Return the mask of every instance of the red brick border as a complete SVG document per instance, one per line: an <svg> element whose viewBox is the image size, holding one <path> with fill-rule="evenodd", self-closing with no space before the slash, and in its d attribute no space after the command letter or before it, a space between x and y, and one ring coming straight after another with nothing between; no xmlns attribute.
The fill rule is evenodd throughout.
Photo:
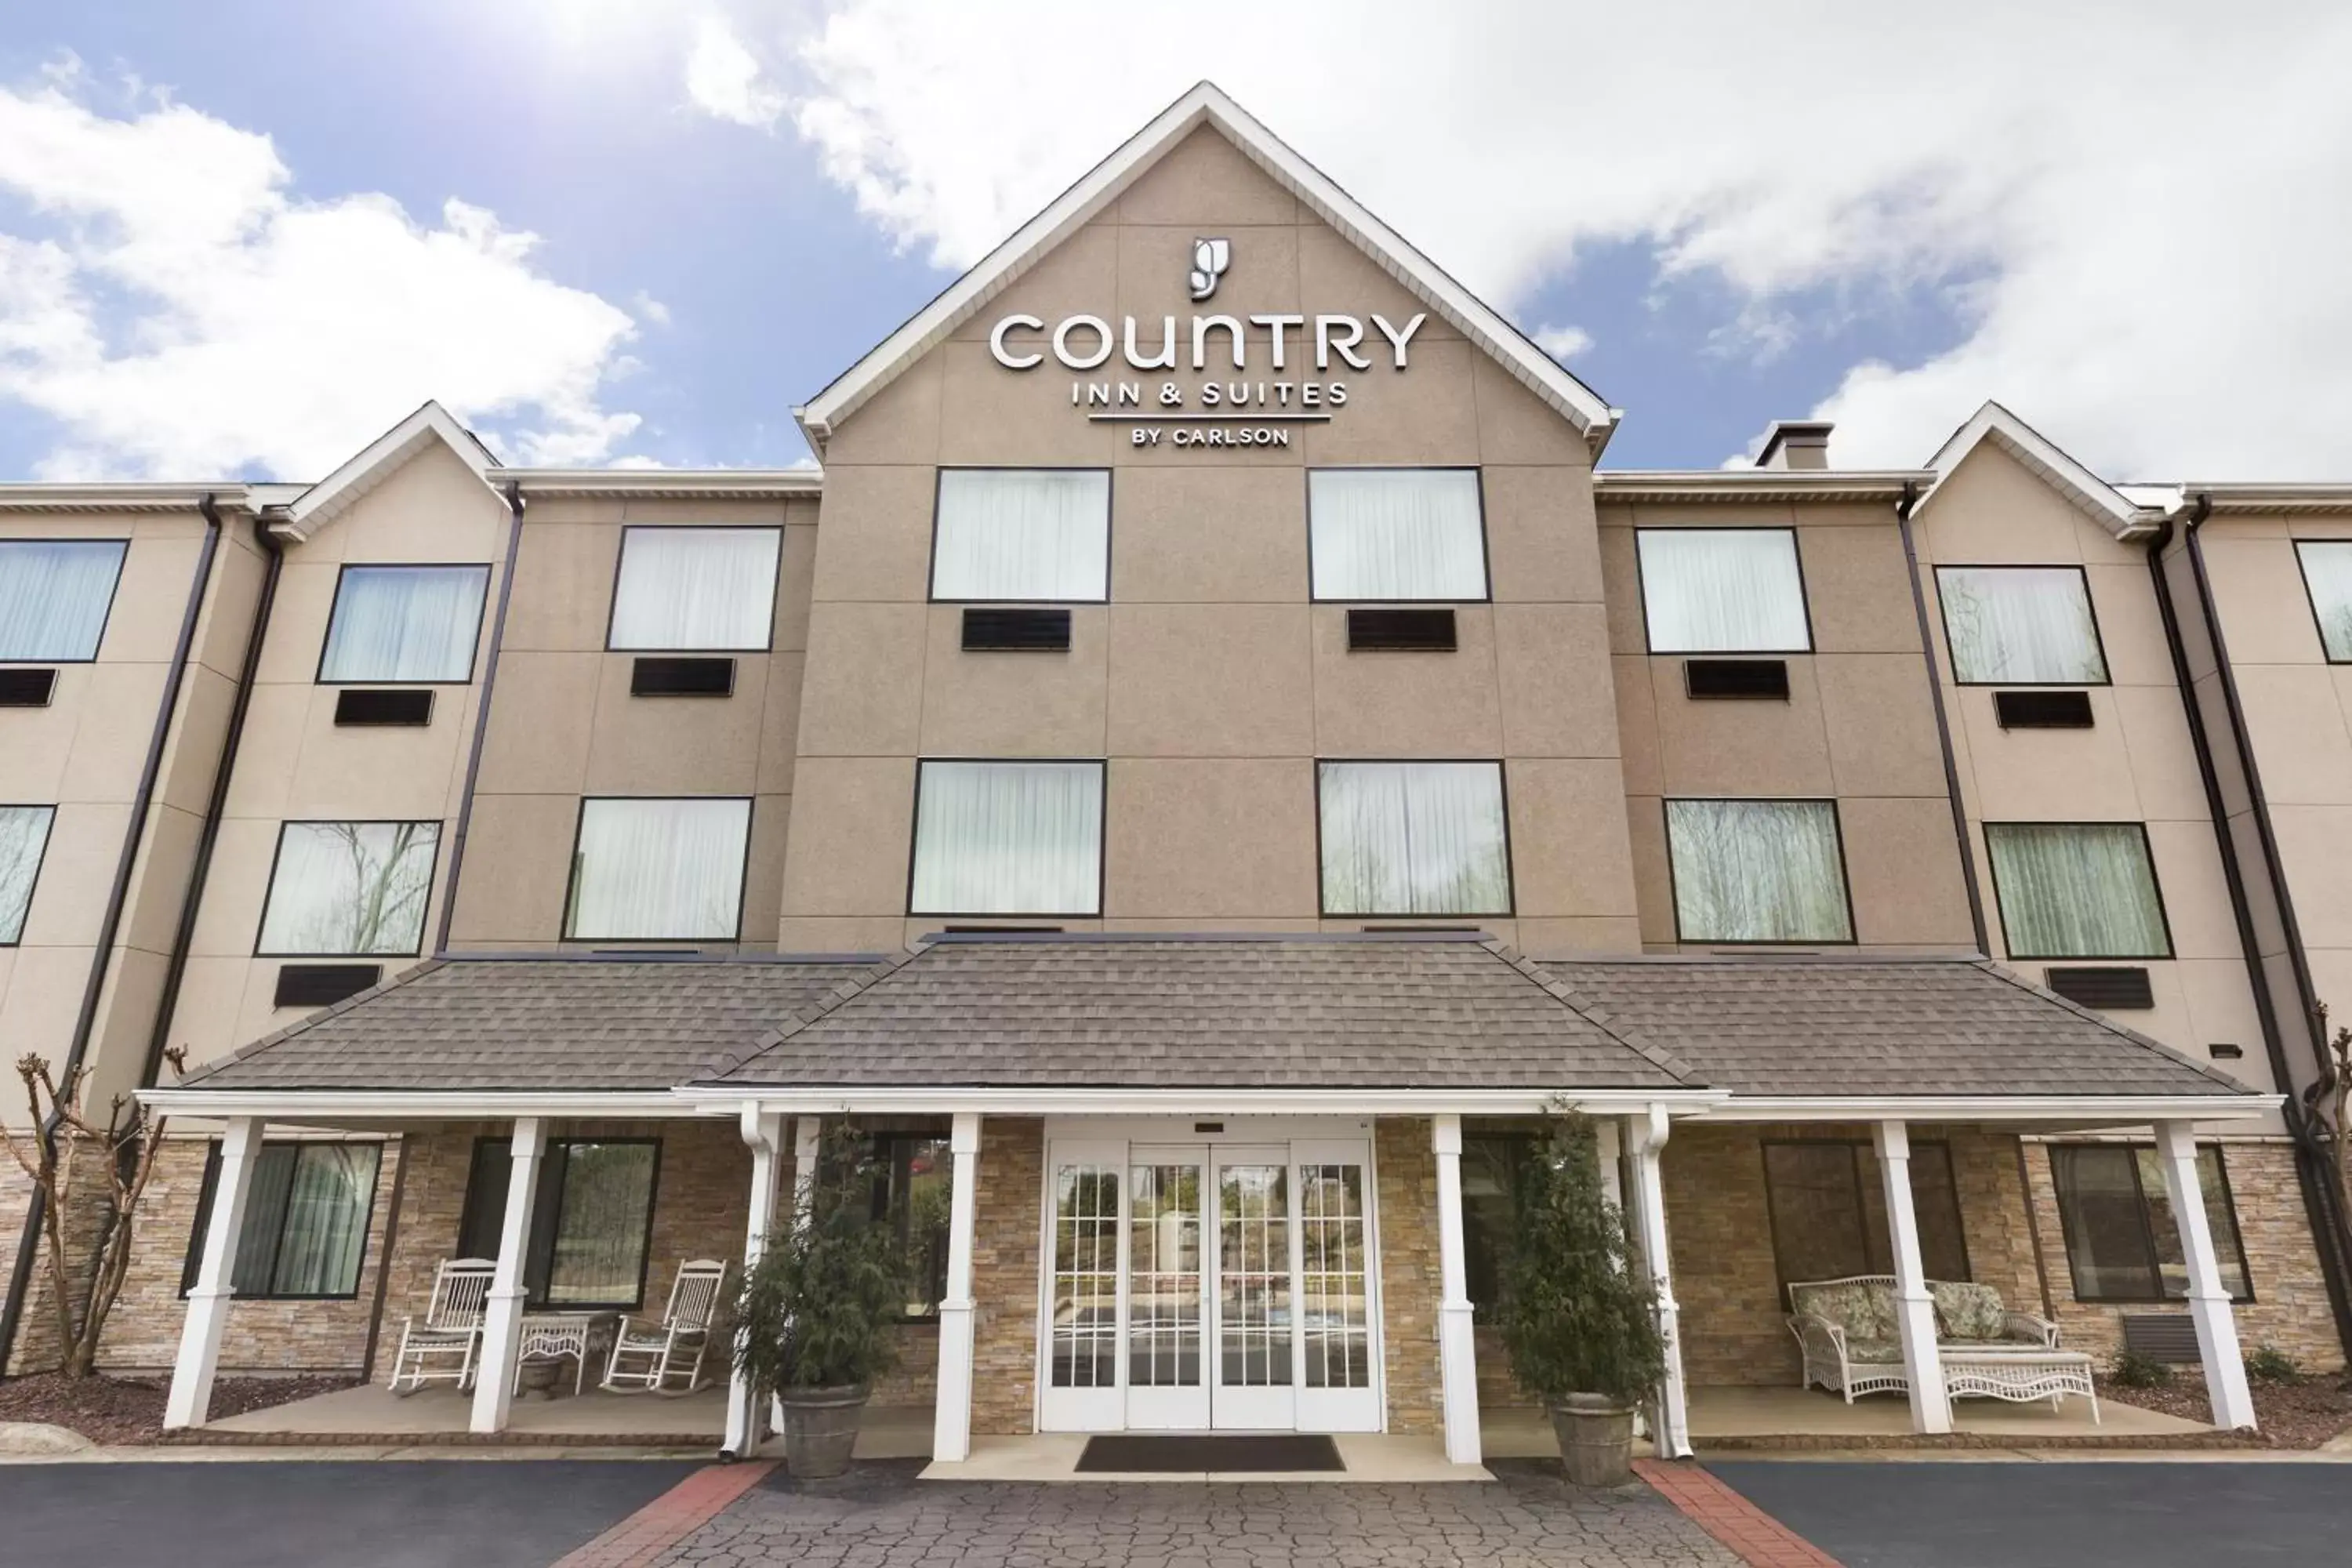
<svg viewBox="0 0 2352 1568"><path fill-rule="evenodd" d="M552 1568L642 1568L717 1514L776 1468L772 1461L709 1466L694 1473L606 1531L562 1558Z"/></svg>
<svg viewBox="0 0 2352 1568"><path fill-rule="evenodd" d="M1680 1510L1754 1568L1840 1568L1836 1562L1694 1462L1668 1462L1644 1458L1633 1461L1636 1473Z"/></svg>

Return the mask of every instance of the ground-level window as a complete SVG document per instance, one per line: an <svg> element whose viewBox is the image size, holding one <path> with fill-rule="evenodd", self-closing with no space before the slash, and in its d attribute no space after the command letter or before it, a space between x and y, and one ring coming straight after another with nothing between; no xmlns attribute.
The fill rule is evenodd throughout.
<svg viewBox="0 0 2352 1568"><path fill-rule="evenodd" d="M1762 1151L1776 1264L1781 1284L1893 1273L1891 1236L1885 1210L1883 1179L1874 1146L1857 1141L1765 1142ZM1971 1279L1948 1144L1915 1141L1909 1159L1910 1184L1924 1272L1930 1280L1962 1281Z"/></svg>
<svg viewBox="0 0 2352 1568"><path fill-rule="evenodd" d="M2164 959L2171 954L2168 931L2145 829L2139 823L1987 823L1984 829L2009 956L2018 959L2097 958Z"/></svg>
<svg viewBox="0 0 2352 1568"><path fill-rule="evenodd" d="M543 1157L523 1270L531 1306L635 1310L642 1304L660 1148L656 1138L551 1139ZM460 1256L495 1259L499 1252L509 1182L511 1145L508 1139L481 1139L476 1145L458 1242Z"/></svg>
<svg viewBox="0 0 2352 1568"><path fill-rule="evenodd" d="M948 1248L953 1173L950 1140L944 1131L877 1131L870 1141L877 1168L872 1213L876 1223L890 1226L907 1258L909 1289L904 1314L910 1319L933 1319L946 1292Z"/></svg>
<svg viewBox="0 0 2352 1568"><path fill-rule="evenodd" d="M380 1163L381 1145L373 1142L265 1142L257 1153L231 1278L236 1296L245 1299L352 1298L357 1291ZM208 1151L196 1211L203 1220L194 1230L184 1266L182 1293L195 1284L219 1175L220 1146L215 1142Z"/></svg>
<svg viewBox="0 0 2352 1568"><path fill-rule="evenodd" d="M85 662L96 658L128 543L119 540L0 540L0 662Z"/></svg>
<svg viewBox="0 0 2352 1568"><path fill-rule="evenodd" d="M2185 1300L2189 1279L2179 1236L2158 1153L2154 1148L2101 1144L2052 1146L2050 1152L2075 1298L2084 1301L2152 1301ZM2197 1151L2200 1190L2223 1285L2236 1300L2251 1300L2249 1276L2221 1149L2209 1144Z"/></svg>
<svg viewBox="0 0 2352 1568"><path fill-rule="evenodd" d="M270 956L349 956L416 953L420 948L438 846L439 822L288 822L282 827L256 952Z"/></svg>
<svg viewBox="0 0 2352 1568"><path fill-rule="evenodd" d="M1536 1135L1526 1131L1465 1131L1461 1162L1461 1174L1467 1298L1483 1313L1491 1313L1498 1305L1516 1226L1517 1194L1525 1167L1536 1145Z"/></svg>
<svg viewBox="0 0 2352 1568"><path fill-rule="evenodd" d="M2078 566L1938 567L1937 584L1955 678L1960 684L2104 685L2109 679L2084 569Z"/></svg>
<svg viewBox="0 0 2352 1568"><path fill-rule="evenodd" d="M20 939L56 809L47 805L0 805L0 946L15 945Z"/></svg>
<svg viewBox="0 0 2352 1568"><path fill-rule="evenodd" d="M1753 943L1846 942L1853 940L1836 804L1822 800L1675 799L1664 804L1677 936L1683 942Z"/></svg>
<svg viewBox="0 0 2352 1568"><path fill-rule="evenodd" d="M1487 598L1488 590L1479 473L1468 468L1351 468L1309 470L1308 486L1311 593L1318 601L1475 601Z"/></svg>
<svg viewBox="0 0 2352 1568"><path fill-rule="evenodd" d="M1318 765L1323 913L1332 916L1465 916L1509 914L1512 905L1502 768L1494 762L1323 762Z"/></svg>
<svg viewBox="0 0 2352 1568"><path fill-rule="evenodd" d="M1097 761L923 761L919 766L909 912L919 915L1094 915L1100 910L1104 764Z"/></svg>

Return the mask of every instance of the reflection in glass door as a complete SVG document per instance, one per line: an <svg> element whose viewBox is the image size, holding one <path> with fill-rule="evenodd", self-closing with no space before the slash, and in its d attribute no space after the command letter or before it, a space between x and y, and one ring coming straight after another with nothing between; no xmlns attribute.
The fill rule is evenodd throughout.
<svg viewBox="0 0 2352 1568"><path fill-rule="evenodd" d="M1220 1151L1215 1152L1218 1200L1215 1387L1213 1395L1213 1426L1288 1429L1295 1421L1294 1239L1286 1151Z"/></svg>
<svg viewBox="0 0 2352 1568"><path fill-rule="evenodd" d="M1202 1151L1136 1149L1131 1155L1127 1236L1128 1323L1127 1351L1128 1424L1132 1428L1197 1431L1208 1426L1209 1397L1203 1365L1204 1279L1203 1258L1205 1218L1202 1205L1204 1173Z"/></svg>
<svg viewBox="0 0 2352 1568"><path fill-rule="evenodd" d="M1371 1366L1370 1285L1364 1189L1365 1169L1359 1153L1301 1145L1297 1148L1300 1251L1298 1283L1301 1354L1297 1424L1304 1430L1371 1430L1379 1424Z"/></svg>
<svg viewBox="0 0 2352 1568"><path fill-rule="evenodd" d="M1056 1146L1052 1174L1052 1239L1044 1414L1051 1430L1117 1430L1124 1424L1119 1383L1119 1224L1124 1146L1075 1144Z"/></svg>

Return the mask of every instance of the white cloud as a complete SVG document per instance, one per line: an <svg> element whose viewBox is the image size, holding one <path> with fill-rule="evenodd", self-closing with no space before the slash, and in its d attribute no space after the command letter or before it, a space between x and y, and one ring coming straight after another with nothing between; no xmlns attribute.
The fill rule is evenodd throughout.
<svg viewBox="0 0 2352 1568"><path fill-rule="evenodd" d="M760 61L724 19L709 16L698 25L686 65L687 94L696 105L720 120L757 129L770 129L783 114L787 106L783 95L764 79Z"/></svg>
<svg viewBox="0 0 2352 1568"><path fill-rule="evenodd" d="M672 312L666 303L641 289L633 296L631 303L635 314L642 320L657 326L667 327L672 323Z"/></svg>
<svg viewBox="0 0 2352 1568"><path fill-rule="evenodd" d="M320 476L428 396L494 436L506 456L526 461L598 461L637 426L637 416L604 407L607 381L634 327L627 314L594 294L557 284L533 265L534 235L503 228L492 213L451 198L434 222L420 222L380 193L299 199L268 137L156 96L116 117L88 107L78 71L61 68L40 86L0 90L0 194L17 199L30 217L0 236L0 395L58 422L64 437L39 467L45 478L141 475L202 478L255 469L289 479Z"/></svg>
<svg viewBox="0 0 2352 1568"><path fill-rule="evenodd" d="M2331 0L2239 6L2223 20L2190 0L2147 0L2125 9L2000 0L1963 7L1748 5L1710 0L1641 6L1524 3L1431 14L1406 0L1192 0L1177 28L1161 9L1063 0L948 8L914 0L837 0L793 52L793 124L864 211L900 241L958 267L980 256L1194 79L1207 75L1498 307L1512 309L1596 240L1652 243L1664 275L1716 274L1738 301L1726 352L1773 352L1801 289L1941 289L1963 319L1965 342L1920 363L1856 366L1816 413L1840 420L1840 461L1917 462L1985 396L1999 396L2095 465L2120 473L2342 474L2352 416L2352 294L2340 277L2352 237L2351 9Z"/></svg>
<svg viewBox="0 0 2352 1568"><path fill-rule="evenodd" d="M1533 342L1553 358L1564 362L1586 353L1594 345L1591 334L1581 327L1571 325L1547 325L1536 329L1529 334Z"/></svg>

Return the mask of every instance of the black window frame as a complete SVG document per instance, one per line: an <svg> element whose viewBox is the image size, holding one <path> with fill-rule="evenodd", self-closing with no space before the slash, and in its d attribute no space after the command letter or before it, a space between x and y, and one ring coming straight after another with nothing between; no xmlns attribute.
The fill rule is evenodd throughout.
<svg viewBox="0 0 2352 1568"><path fill-rule="evenodd" d="M908 867L904 899L907 918L990 921L1100 920L1107 900L1107 852L1110 805L1108 788L1108 759L1072 757L962 756L929 756L917 758L909 828ZM1096 845L1097 872L1094 909L1082 910L1009 911L998 910L939 910L916 908L914 896L919 861L923 782L927 768L935 763L950 764L982 763L1013 763L1092 766L1097 770L1100 805Z"/></svg>
<svg viewBox="0 0 2352 1568"><path fill-rule="evenodd" d="M954 1173L950 1127L944 1120L934 1124L916 1120L858 1128L877 1167L869 1215L870 1223L890 1225L902 1255L911 1258L912 1238L911 1168L905 1186L898 1183L902 1159L910 1162L913 1144L935 1143L946 1160L945 1171L951 1200ZM930 1257L916 1271L931 1304L928 1312L901 1312L893 1320L898 1323L934 1326L940 1321L940 1305L945 1300L948 1237L944 1228Z"/></svg>
<svg viewBox="0 0 2352 1568"><path fill-rule="evenodd" d="M608 653L633 655L694 655L714 657L771 656L773 652L788 525L781 521L772 523L679 522L667 523L625 523L615 552L614 580L609 596L604 650ZM767 598L768 618L762 642L755 648L618 647L612 641L630 535L642 531L664 531L680 529L706 531L757 531L773 533L777 538L776 565Z"/></svg>
<svg viewBox="0 0 2352 1568"><path fill-rule="evenodd" d="M253 957L284 961L341 959L363 960L421 955L430 928L434 890L438 883L444 837L448 825L446 819L366 818L281 818L264 889L262 907L257 918L252 949ZM416 826L428 823L436 827L432 867L423 895L424 910L416 945L413 949L375 952L272 951L263 948L263 938L275 892L275 881L288 829L293 826Z"/></svg>
<svg viewBox="0 0 2352 1568"><path fill-rule="evenodd" d="M643 1309L653 1258L653 1231L659 1206L664 1140L659 1135L634 1134L598 1135L583 1133L547 1138L541 1156L523 1272L527 1308L569 1312L637 1311ZM635 1296L626 1300L549 1302L546 1295L569 1161L557 1153L583 1144L603 1146L648 1146L653 1150ZM468 1250L468 1242L478 1242L494 1212L502 1228L508 1181L511 1166L512 1136L486 1134L476 1137L470 1152L467 1184L453 1255L497 1260L498 1246ZM484 1170L487 1154L492 1148L503 1151L495 1212Z"/></svg>
<svg viewBox="0 0 2352 1568"><path fill-rule="evenodd" d="M1546 1133L1519 1126L1479 1127L1465 1124L1462 1156L1465 1164L1474 1160L1499 1159L1504 1200L1510 1212L1506 1217L1506 1225L1515 1226L1520 1189L1527 1166L1545 1140ZM1489 1235L1483 1217L1475 1217L1471 1201L1465 1192L1464 1203L1465 1274L1465 1294L1481 1321L1489 1321L1500 1304L1503 1281L1509 1267L1508 1247L1497 1245L1501 1238Z"/></svg>
<svg viewBox="0 0 2352 1568"><path fill-rule="evenodd" d="M1106 605L1111 602L1117 527L1117 470L1109 465L1020 464L947 464L935 467L933 502L927 544L926 603L945 605L1024 605L1045 607ZM1105 475L1104 592L1100 597L1078 598L1034 597L1007 598L940 597L936 587L938 539L945 474L952 472L1099 473Z"/></svg>
<svg viewBox="0 0 2352 1568"><path fill-rule="evenodd" d="M1891 1256L1888 1269L1874 1268L1871 1208L1863 1174L1863 1155L1867 1151L1876 1160L1875 1145L1867 1139L1819 1137L1761 1138L1758 1144L1759 1169L1764 1190L1767 1225L1771 1242L1775 1275L1783 1306L1788 1302L1787 1289L1790 1284L1817 1282L1814 1279L1798 1279L1788 1273L1773 1190L1770 1152L1775 1147L1843 1148L1847 1152L1864 1267L1854 1271L1855 1276L1893 1272ZM1918 1207L1916 1176L1918 1152L1924 1149L1940 1150L1949 1182L1951 1233L1959 1247L1962 1273L1956 1280L1930 1267L1922 1248L1922 1276L1938 1282L1972 1283L1974 1277L1958 1166L1949 1139L1911 1139L1906 1175L1912 1181L1915 1220ZM1882 1236L1876 1239L1892 1253L1892 1237ZM1879 1213L1884 1215L1884 1200L1881 1196Z"/></svg>
<svg viewBox="0 0 2352 1568"><path fill-rule="evenodd" d="M2319 642L2323 661L2331 666L2352 665L2352 655L2338 658L2328 648L2326 623L2318 605L2309 574L2305 550L2307 545L2334 545L2352 552L2352 537L2343 538L2296 538L2293 541L2299 577L2305 592L2306 605L2312 615L2315 633Z"/></svg>
<svg viewBox="0 0 2352 1568"><path fill-rule="evenodd" d="M2143 1152L2160 1151L2151 1142L2056 1142L2047 1145L2052 1190L2060 1218L2069 1288L2074 1300L2083 1304L2171 1305L2185 1303L2189 1297L2164 1294L2162 1262L2156 1250L2154 1222L2138 1156ZM2155 1293L2147 1295L2084 1294L2074 1273L2075 1223L2068 1198L2072 1174L2062 1175L2062 1154L2070 1156L2083 1150L2118 1151L2125 1152L2137 1194L2142 1234ZM2215 1183L2231 1220L2231 1235L2244 1293L2231 1292L2232 1305L2249 1305L2258 1300L2222 1143L2212 1142L2196 1145L2200 1159L2208 1148L2213 1152ZM2200 1199L2210 1203L2210 1194L2203 1190L2203 1173L2200 1169ZM2213 1237L2218 1260L2222 1238Z"/></svg>
<svg viewBox="0 0 2352 1568"><path fill-rule="evenodd" d="M2013 562L2004 563L1950 562L1933 564L1938 626L1944 639L1945 666L1956 688L1988 689L2085 690L2114 686L2113 668L2106 652L2096 603L2090 588L2086 567L2080 563ZM2105 678L2096 681L2032 681L2008 679L1963 679L1958 672L1948 619L1948 601L1944 590L1943 574L1948 571L2000 572L2073 571L2078 577L2092 627L2095 647Z"/></svg>
<svg viewBox="0 0 2352 1568"><path fill-rule="evenodd" d="M1423 924L1433 921L1475 921L1517 918L1517 875L1513 847L1509 769L1507 758L1437 756L1404 757L1317 757L1313 773L1315 839L1314 872L1318 893L1318 918L1328 920L1396 921ZM1328 904L1325 869L1322 814L1324 769L1328 766L1368 765L1476 765L1492 767L1496 773L1507 887L1505 908L1499 910L1396 911L1392 913L1332 910ZM1369 925L1365 930L1390 929Z"/></svg>
<svg viewBox="0 0 2352 1568"><path fill-rule="evenodd" d="M1987 872L1993 884L1994 917L2000 927L2005 957L2013 961L2066 964L2080 963L2138 963L2172 962L2178 946L2169 924L2168 910L2146 821L2054 820L2021 821L2006 819L1977 824L1984 849ZM2055 953L2022 952L2012 945L2001 900L1998 863L1991 848L1992 829L1999 827L2112 827L2127 826L2138 829L2166 946L2162 952L2105 953Z"/></svg>
<svg viewBox="0 0 2352 1568"><path fill-rule="evenodd" d="M1817 635L1811 613L1808 575L1803 559L1801 530L1793 524L1727 524L1720 522L1696 522L1684 524L1648 524L1633 527L1638 609L1643 626L1645 653L1651 656L1680 658L1811 658L1817 653ZM1647 612L1646 583L1640 542L1644 533L1686 533L1690 532L1747 533L1777 532L1788 534L1799 578L1800 605L1805 628L1805 646L1801 648L1679 648L1653 647Z"/></svg>
<svg viewBox="0 0 2352 1568"><path fill-rule="evenodd" d="M290 1139L263 1141L255 1153L257 1163L272 1150L291 1149L298 1166L303 1150L318 1147L342 1148L356 1145L372 1148L377 1157L362 1215L361 1241L350 1291L326 1293L278 1292L269 1289L248 1291L235 1285L235 1256L231 1256L231 1288L235 1300L288 1301L356 1301L368 1268L377 1196L383 1181L385 1144L381 1141L362 1139L342 1140ZM221 1140L209 1140L198 1193L196 1215L184 1258L178 1295L184 1300L197 1281L213 1215L222 1157ZM268 1274L273 1279L283 1247L289 1210L281 1210L269 1254ZM240 1245L257 1217L248 1208L240 1230Z"/></svg>
<svg viewBox="0 0 2352 1568"><path fill-rule="evenodd" d="M1707 948L1800 949L1859 947L1859 926L1852 893L1850 864L1843 837L1842 802L1839 796L1755 796L1675 795L1660 797L1660 820L1664 840L1670 910L1677 945ZM1807 939L1790 940L1691 938L1684 934L1675 868L1675 847L1670 806L1676 802L1706 803L1732 802L1759 805L1829 805L1831 811L1848 933L1844 939Z"/></svg>
<svg viewBox="0 0 2352 1568"><path fill-rule="evenodd" d="M1391 464L1323 464L1306 466L1301 471L1308 601L1311 605L1334 605L1458 606L1467 605L1490 605L1495 602L1491 542L1484 485L1484 465L1471 464L1395 463ZM1315 590L1315 563L1313 536L1313 476L1319 472L1467 472L1473 475L1476 500L1484 594L1475 598L1428 596L1403 598L1318 595Z"/></svg>
<svg viewBox="0 0 2352 1568"><path fill-rule="evenodd" d="M0 808L46 811L48 815L47 826L44 830L40 853L35 858L32 877L27 885L24 915L16 937L0 942L0 951L14 950L23 944L23 929L30 924L34 901L38 894L47 850L54 842L59 805L56 803L21 802L0 802Z"/></svg>
<svg viewBox="0 0 2352 1568"><path fill-rule="evenodd" d="M688 946L740 942L741 939L751 864L759 808L756 795L619 795L599 794L581 795L575 803L575 826L568 862L565 889L559 922L559 941L565 943L593 944L597 943L659 944ZM576 889L582 868L581 847L586 806L593 802L612 800L660 801L738 801L747 805L744 849L739 870L737 909L733 931L726 936L668 937L575 935L572 931Z"/></svg>
<svg viewBox="0 0 2352 1568"><path fill-rule="evenodd" d="M95 664L100 660L111 623L111 614L119 598L120 587L127 564L131 538L110 536L69 537L42 536L35 537L11 537L0 541L0 544L79 544L115 543L119 548L113 581L90 655L80 658L42 658L0 660L7 666L38 668L54 666Z"/></svg>
<svg viewBox="0 0 2352 1568"><path fill-rule="evenodd" d="M331 688L400 688L470 687L478 676L483 658L483 630L488 616L488 592L497 570L496 563L478 562L357 562L340 564L326 627L322 630L312 685ZM481 595L478 601L467 672L463 678L436 680L401 680L389 679L329 679L324 676L324 666L341 605L342 588L351 572L475 569L483 573Z"/></svg>

